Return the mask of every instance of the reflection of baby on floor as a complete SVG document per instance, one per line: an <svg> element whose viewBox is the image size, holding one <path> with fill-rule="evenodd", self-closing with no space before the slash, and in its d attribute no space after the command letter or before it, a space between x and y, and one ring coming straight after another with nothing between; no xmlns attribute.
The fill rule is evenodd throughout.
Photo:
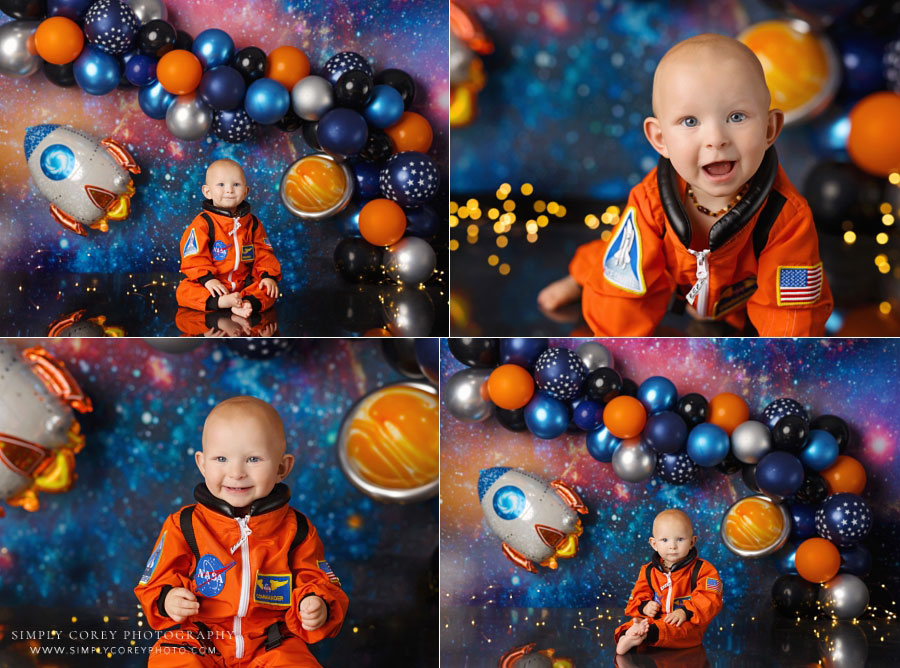
<svg viewBox="0 0 900 668"><path fill-rule="evenodd" d="M220 311L204 312L179 306L175 320L177 326L182 335L194 337L200 336L209 337L260 337L273 336L278 333L278 326L275 309L270 309L261 313L254 313L246 318L237 314Z"/></svg>

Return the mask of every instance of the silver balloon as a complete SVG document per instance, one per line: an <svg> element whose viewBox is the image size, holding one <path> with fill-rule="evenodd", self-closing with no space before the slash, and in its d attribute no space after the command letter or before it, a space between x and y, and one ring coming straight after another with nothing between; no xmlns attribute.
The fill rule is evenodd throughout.
<svg viewBox="0 0 900 668"><path fill-rule="evenodd" d="M334 106L333 90L329 81L319 76L309 75L299 80L294 86L291 92L291 99L294 112L301 118L308 121L319 121L324 114Z"/></svg>
<svg viewBox="0 0 900 668"><path fill-rule="evenodd" d="M485 385L493 369L483 368L466 368L451 376L441 391L441 398L450 413L458 419L468 422L480 422L491 416L493 412L493 405L487 397Z"/></svg>
<svg viewBox="0 0 900 668"><path fill-rule="evenodd" d="M206 136L211 126L213 119L213 111L194 93L178 96L174 102L170 105L166 114L166 124L171 134L180 139L187 141L199 140Z"/></svg>
<svg viewBox="0 0 900 668"><path fill-rule="evenodd" d="M827 624L819 628L818 639L818 648L824 668L859 668L866 665L868 650L868 644L865 633L859 625L841 622L836 625Z"/></svg>
<svg viewBox="0 0 900 668"><path fill-rule="evenodd" d="M589 372L601 367L606 367L613 368L613 357L609 350L604 346L595 342L586 342L579 345L576 349L576 353L582 361Z"/></svg>
<svg viewBox="0 0 900 668"><path fill-rule="evenodd" d="M18 77L30 76L40 68L42 61L35 49L33 36L40 22L31 20L13 20L0 26L0 74Z"/></svg>
<svg viewBox="0 0 900 668"><path fill-rule="evenodd" d="M772 450L772 443L771 434L767 426L757 421L749 420L739 425L733 430L731 438L732 452L737 459L746 464L757 464L763 456Z"/></svg>
<svg viewBox="0 0 900 668"><path fill-rule="evenodd" d="M853 574L840 574L823 584L820 590L818 598L826 612L840 620L850 620L858 617L868 608L869 598L869 591L863 580Z"/></svg>
<svg viewBox="0 0 900 668"><path fill-rule="evenodd" d="M463 83L468 80L470 66L475 56L470 47L451 33L450 38L450 81L451 85L457 85Z"/></svg>
<svg viewBox="0 0 900 668"><path fill-rule="evenodd" d="M145 24L150 21L158 19L167 20L167 10L162 0L126 0L127 4L131 7L138 19L141 25Z"/></svg>
<svg viewBox="0 0 900 668"><path fill-rule="evenodd" d="M435 252L429 243L423 239L416 237L406 237L386 248L383 255L383 264L385 271L394 281L406 285L416 285L424 282L430 278L436 268L436 256Z"/></svg>
<svg viewBox="0 0 900 668"><path fill-rule="evenodd" d="M612 463L614 471L621 479L627 482L641 482L651 477L655 472L657 461L657 454L638 437L623 441L614 452L612 458Z"/></svg>
<svg viewBox="0 0 900 668"><path fill-rule="evenodd" d="M430 297L425 289L412 286L389 286L384 289L380 295L385 323L392 335L404 337L428 336L431 332L435 319L434 305Z"/></svg>

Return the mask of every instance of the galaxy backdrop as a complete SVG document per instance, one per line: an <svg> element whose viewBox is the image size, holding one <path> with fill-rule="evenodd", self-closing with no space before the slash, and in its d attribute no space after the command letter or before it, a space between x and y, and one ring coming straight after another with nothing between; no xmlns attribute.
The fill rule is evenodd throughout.
<svg viewBox="0 0 900 668"><path fill-rule="evenodd" d="M650 560L649 537L654 516L665 507L681 507L692 517L699 555L714 564L722 576L725 608L705 634L704 645L721 652L753 651L755 639L728 630L733 622L745 630L752 619L772 618L770 590L778 574L774 556L754 560L738 558L725 547L719 536L720 520L734 501L753 494L743 483L740 473L727 476L714 469L704 469L696 483L679 486L661 483L656 476L643 483L629 484L616 477L611 464L600 463L587 453L584 432L568 433L554 440L540 440L527 431L515 433L502 427L494 417L475 424L458 421L441 405L441 620L449 620L451 631L442 625L442 656L471 657L470 665L491 665L473 658L492 654L494 663L504 651L543 636L547 644L560 650L580 644L589 656L602 642L612 659L612 629L623 620L623 610L641 565ZM617 371L638 383L658 374L673 380L680 396L694 391L708 398L722 392L735 392L747 401L754 420L773 399L790 396L804 405L811 417L829 413L842 417L851 427L851 440L846 452L864 465L868 477L863 496L874 512L873 529L866 542L875 561L867 580L874 602L883 583L888 592L898 586L895 574L900 563L900 429L898 363L900 344L890 339L870 340L610 339L601 341L613 355ZM478 501L478 471L499 466L522 468L549 481L559 478L571 485L589 508L576 557L560 560L557 571L539 567L536 575L514 566L501 552L501 541L488 530ZM442 342L442 384L464 367ZM578 347L579 339L550 339L550 346ZM716 665L776 665L761 658L762 663L712 663ZM586 630L596 624L606 624L601 634ZM883 635L883 619L872 620Z"/></svg>

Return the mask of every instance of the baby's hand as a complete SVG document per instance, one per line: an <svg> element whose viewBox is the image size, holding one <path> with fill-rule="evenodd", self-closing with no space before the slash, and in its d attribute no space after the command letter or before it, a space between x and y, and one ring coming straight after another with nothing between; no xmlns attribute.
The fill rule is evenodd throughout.
<svg viewBox="0 0 900 668"><path fill-rule="evenodd" d="M300 612L302 627L306 630L314 630L320 627L325 623L327 616L327 607L323 599L315 595L304 597L300 604Z"/></svg>
<svg viewBox="0 0 900 668"><path fill-rule="evenodd" d="M655 617L659 613L660 609L660 604L655 601L651 601L645 605L643 609L644 614L648 617Z"/></svg>
<svg viewBox="0 0 900 668"><path fill-rule="evenodd" d="M687 618L685 611L681 609L678 609L674 611L669 613L664 619L665 623L674 625L679 628L681 624L685 622Z"/></svg>
<svg viewBox="0 0 900 668"><path fill-rule="evenodd" d="M564 305L575 301L580 298L582 289L572 276L566 276L565 278L555 281L544 288L540 292L537 299L539 307L545 311L553 311Z"/></svg>
<svg viewBox="0 0 900 668"><path fill-rule="evenodd" d="M259 287L265 290L267 294L270 298L277 298L279 294L278 286L276 281L273 279L268 277L263 279L259 283Z"/></svg>
<svg viewBox="0 0 900 668"><path fill-rule="evenodd" d="M228 294L228 290L220 280L216 279L212 279L204 283L204 287L210 292L210 295L216 297Z"/></svg>
<svg viewBox="0 0 900 668"><path fill-rule="evenodd" d="M165 599L165 611L174 622L179 623L183 621L187 618L198 613L199 607L196 597L190 590L182 587L178 587L170 590Z"/></svg>

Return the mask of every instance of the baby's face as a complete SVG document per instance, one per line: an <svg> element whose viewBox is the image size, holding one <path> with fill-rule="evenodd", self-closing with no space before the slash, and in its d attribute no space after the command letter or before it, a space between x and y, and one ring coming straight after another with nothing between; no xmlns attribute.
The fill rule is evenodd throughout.
<svg viewBox="0 0 900 668"><path fill-rule="evenodd" d="M202 189L204 196L212 201L215 206L233 211L246 198L248 191L243 171L239 166L229 163L214 163L207 171L206 182Z"/></svg>
<svg viewBox="0 0 900 668"><path fill-rule="evenodd" d="M696 542L696 536L693 536L690 523L676 517L659 517L654 524L653 531L654 535L650 539L651 547L655 550L666 565L671 566L686 557Z"/></svg>

